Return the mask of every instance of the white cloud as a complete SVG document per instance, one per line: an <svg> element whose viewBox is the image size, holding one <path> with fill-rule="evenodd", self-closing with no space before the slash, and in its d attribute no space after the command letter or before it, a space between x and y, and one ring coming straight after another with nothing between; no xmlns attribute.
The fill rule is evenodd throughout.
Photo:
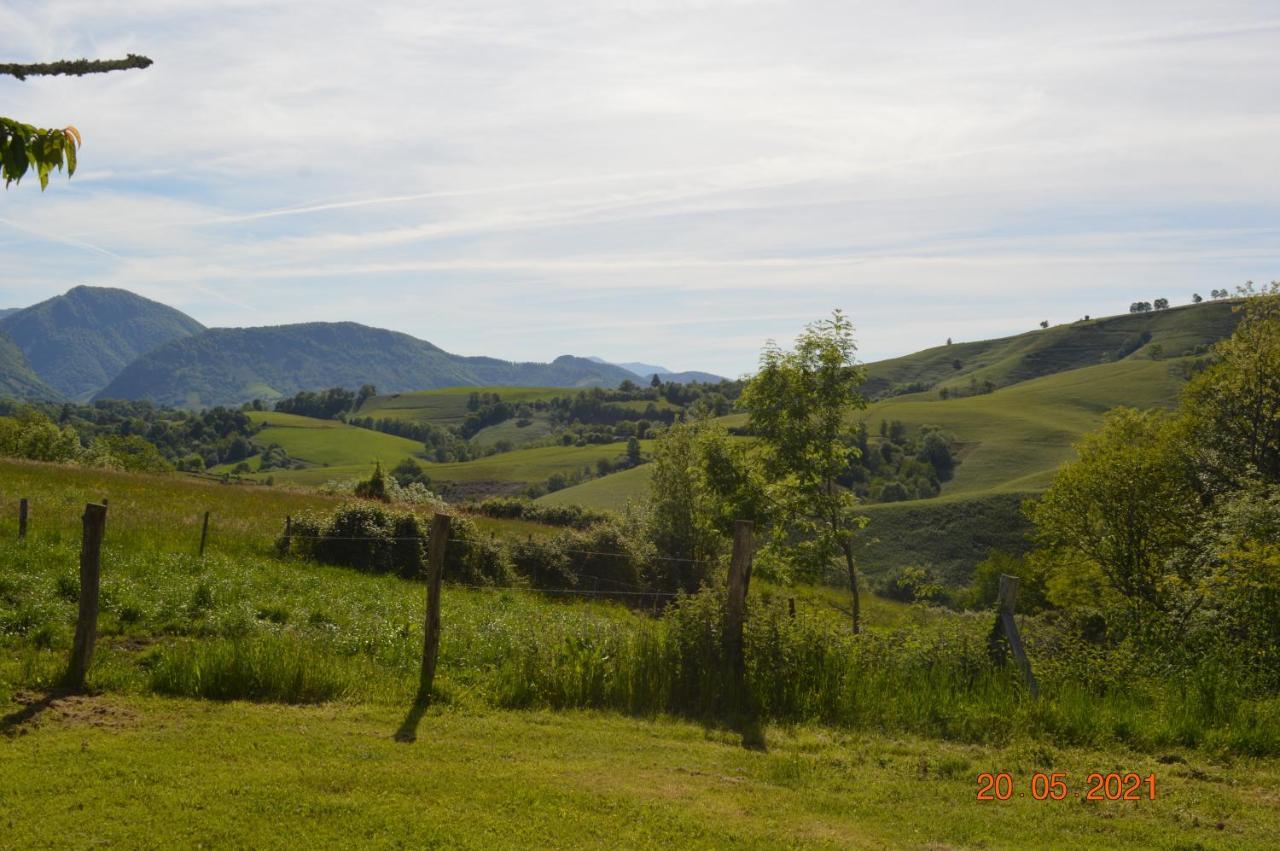
<svg viewBox="0 0 1280 851"><path fill-rule="evenodd" d="M1118 308L1157 289L1171 297L1280 275L1276 233L1280 119L1273 106L1280 21L1271 2L1056 3L684 2L382 2L354 15L349 3L286 0L216 4L169 0L107 4L57 1L0 8L0 57L25 60L148 53L152 69L80 79L0 80L5 113L44 125L76 124L86 135L81 174L42 193L25 183L0 200L0 299L20 305L85 282L130 286L217 325L347 318L407 330L454 350L528 360L573 351L644 360L736 373L750 368L764 336L790 337L803 321L842 305L860 321L867 358L901 353L945 326L954 338L1022 329L1037 314L1056 321Z"/></svg>

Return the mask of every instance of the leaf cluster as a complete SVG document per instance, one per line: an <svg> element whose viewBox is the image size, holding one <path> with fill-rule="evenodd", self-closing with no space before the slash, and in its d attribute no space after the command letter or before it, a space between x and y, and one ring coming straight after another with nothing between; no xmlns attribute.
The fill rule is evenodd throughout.
<svg viewBox="0 0 1280 851"><path fill-rule="evenodd" d="M77 161L77 150L82 141L80 133L74 126L58 129L43 129L0 116L0 179L4 180L6 188L12 183L19 183L29 171L34 170L38 177L42 190L47 187L50 174L55 170L62 171L65 167L68 177L74 175Z"/></svg>

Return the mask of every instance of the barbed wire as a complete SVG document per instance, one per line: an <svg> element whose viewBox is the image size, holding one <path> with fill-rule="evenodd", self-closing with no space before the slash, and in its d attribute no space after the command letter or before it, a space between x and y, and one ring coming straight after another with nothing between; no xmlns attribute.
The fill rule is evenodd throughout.
<svg viewBox="0 0 1280 851"><path fill-rule="evenodd" d="M387 542L419 541L427 544L430 539L426 536L354 536L320 535L290 532L279 537L289 539L347 541ZM715 563L707 560L659 556L645 556L639 557L623 552L584 550L573 548L563 548L560 552L582 555L629 558L644 562L661 561L705 565ZM484 546L491 546L498 543L501 539L481 540L451 537L447 543L463 543Z"/></svg>

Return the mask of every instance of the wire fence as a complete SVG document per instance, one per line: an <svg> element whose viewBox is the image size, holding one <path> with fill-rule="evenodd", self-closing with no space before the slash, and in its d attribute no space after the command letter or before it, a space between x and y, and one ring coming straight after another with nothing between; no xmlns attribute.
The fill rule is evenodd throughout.
<svg viewBox="0 0 1280 851"><path fill-rule="evenodd" d="M549 587L523 584L495 585L450 581L452 587L480 590L510 590L557 596L670 600L681 596L681 592L658 589L614 577L582 572L570 564L568 570L579 583L572 586ZM71 509L79 502L74 497L37 503L29 500L26 517L31 528L21 528L20 535L35 537L51 529L61 535L73 534L80 527L81 509ZM547 545L555 547L556 553L588 559L614 559L635 564L639 569L656 564L672 564L705 567L715 563L709 560L605 550ZM333 535L292 532L282 523L283 532L263 540L264 550L273 551L280 540L325 542L331 541L393 544L415 542L428 543L428 535ZM473 547L489 549L499 546L518 546L527 542L496 536L484 539L449 536L447 547ZM196 546L201 534L203 512L176 521L192 529L193 540L190 547L180 545L165 549L176 554L200 553ZM17 526L19 498L0 498L6 525ZM207 550L217 552L219 538L215 514L208 530ZM151 532L155 527L126 523L125 528L131 532ZM112 526L119 529L122 522L113 517L108 523L108 534ZM171 534L165 540L177 542L182 538ZM536 582L537 576L522 578ZM235 533L243 538L244 530ZM530 541L535 547L543 544Z"/></svg>

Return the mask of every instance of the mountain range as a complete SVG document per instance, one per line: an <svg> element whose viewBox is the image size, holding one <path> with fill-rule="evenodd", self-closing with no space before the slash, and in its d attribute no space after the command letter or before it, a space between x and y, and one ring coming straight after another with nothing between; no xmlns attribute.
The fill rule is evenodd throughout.
<svg viewBox="0 0 1280 851"><path fill-rule="evenodd" d="M648 381L656 374L663 382L686 383L700 382L705 383L717 383L726 379L722 376L700 371L673 371L665 367L639 362L621 362L613 364L629 371L643 380ZM611 362L599 357L591 356L587 359L600 364L607 364Z"/></svg>
<svg viewBox="0 0 1280 851"><path fill-rule="evenodd" d="M68 292L26 308L0 310L0 395L54 400L145 399L161 404L190 407L233 405L259 398L269 401L301 391L372 384L384 393L467 385L582 387L613 386L638 377L636 372L611 364L566 354L547 364L455 355L407 334L347 322L315 323L247 328L208 328L180 311L121 289L78 286ZM671 374L670 381L703 380L719 380L707 373Z"/></svg>

